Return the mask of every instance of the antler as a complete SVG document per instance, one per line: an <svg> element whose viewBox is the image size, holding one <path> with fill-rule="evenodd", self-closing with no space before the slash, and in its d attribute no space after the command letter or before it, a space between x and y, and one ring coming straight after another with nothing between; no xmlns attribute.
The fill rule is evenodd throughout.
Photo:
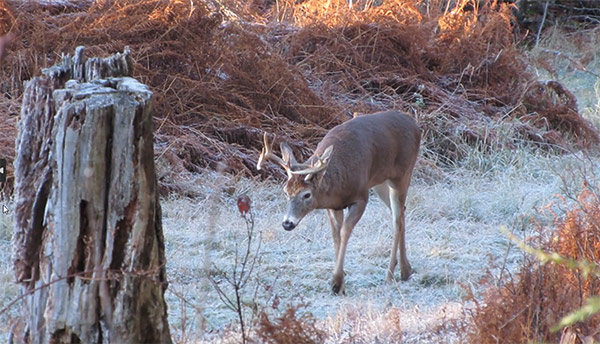
<svg viewBox="0 0 600 344"><path fill-rule="evenodd" d="M259 158L257 164L257 169L260 171L264 163L265 159L269 159L274 161L279 164L287 171L292 170L289 164L289 160L285 161L273 153L272 148L272 144L268 140L266 131L263 138L264 142L264 147L263 147Z"/></svg>
<svg viewBox="0 0 600 344"><path fill-rule="evenodd" d="M290 179L292 174L301 175L306 175L305 180L309 180L315 174L323 170L327 167L333 150L333 146L328 147L321 156L317 157L317 161L311 165L305 164L298 164L291 149L287 143L281 143L282 158L273 153L272 146L268 139L267 133L264 133L263 139L264 143L264 147L263 147L257 163L257 169L261 170L265 160L269 159L281 165L286 171Z"/></svg>
<svg viewBox="0 0 600 344"><path fill-rule="evenodd" d="M325 169L328 165L331 155L333 151L333 147L332 145L327 148L321 156L317 157L317 161L313 164L301 170L291 171L291 174L304 175L308 175L306 179L310 179L311 175L312 175Z"/></svg>

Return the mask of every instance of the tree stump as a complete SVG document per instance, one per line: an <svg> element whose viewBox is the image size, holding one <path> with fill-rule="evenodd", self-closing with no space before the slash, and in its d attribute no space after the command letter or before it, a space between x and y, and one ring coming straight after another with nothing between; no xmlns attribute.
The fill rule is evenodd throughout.
<svg viewBox="0 0 600 344"><path fill-rule="evenodd" d="M164 244L153 157L151 102L152 94L146 86L131 78L132 64L129 51L106 58L85 58L83 47L78 47L74 56L64 56L60 64L42 71L42 75L26 82L18 136L15 166L15 229L13 238L15 274L24 296L23 309L24 331L12 335L30 343L171 343L164 296L167 285L165 266Z"/></svg>

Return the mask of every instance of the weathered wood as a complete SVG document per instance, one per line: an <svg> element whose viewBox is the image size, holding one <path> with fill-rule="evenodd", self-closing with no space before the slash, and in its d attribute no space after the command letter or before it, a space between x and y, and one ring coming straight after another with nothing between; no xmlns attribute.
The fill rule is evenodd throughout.
<svg viewBox="0 0 600 344"><path fill-rule="evenodd" d="M152 94L146 86L129 77L132 65L128 50L105 59L85 59L83 48L78 48L74 56L64 56L61 64L43 71L43 75L26 83L17 144L18 151L15 163L15 190L16 194L15 229L13 238L15 273L25 295L23 316L27 326L22 338L29 343L147 343L171 343L167 318L167 308L163 296L167 286L165 267L164 245L153 158L151 103Z"/></svg>

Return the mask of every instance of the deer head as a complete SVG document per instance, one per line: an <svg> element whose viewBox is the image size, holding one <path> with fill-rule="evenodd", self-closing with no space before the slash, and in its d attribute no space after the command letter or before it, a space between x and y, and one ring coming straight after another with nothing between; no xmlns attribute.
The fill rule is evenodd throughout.
<svg viewBox="0 0 600 344"><path fill-rule="evenodd" d="M281 143L280 147L283 157L279 157L273 153L272 145L268 140L266 132L264 135L264 145L257 164L257 170L261 169L266 159L272 160L282 166L288 175L288 179L284 186L284 190L288 198L287 210L282 224L284 229L290 231L294 229L306 214L318 207L320 194L320 178L325 172L328 166L333 150L333 146L328 146L321 155L313 155L308 161L308 163L298 163L294 156L292 149L287 143Z"/></svg>

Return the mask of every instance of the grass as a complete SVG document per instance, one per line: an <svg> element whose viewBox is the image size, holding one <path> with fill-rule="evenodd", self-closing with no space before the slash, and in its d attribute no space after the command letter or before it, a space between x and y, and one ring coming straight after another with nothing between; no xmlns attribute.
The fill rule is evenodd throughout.
<svg viewBox="0 0 600 344"><path fill-rule="evenodd" d="M319 321L319 326L326 331L330 342L371 342L375 336L384 342L394 342L400 335L405 342L420 342L426 337L436 341L457 335L443 326L449 321L460 318L467 285L480 293L479 282L490 268L498 275L502 266L513 272L523 256L498 229L502 225L508 226L520 236L527 236L532 229L533 221L550 221L551 215L540 211L563 193L565 187L575 188L578 182L565 186L558 170L564 175L572 171L575 176L584 162L578 155L546 156L524 150L516 152L498 152L492 155L469 157L463 164L446 171L445 178L434 183L418 179L414 181L409 193L407 209L407 235L409 259L416 272L409 281L386 284L384 280L392 240L391 219L386 206L373 196L349 243L346 268L347 297L337 297L330 294L329 284L333 268L333 247L328 221L324 211L315 211L302 221L297 229L288 233L280 227L286 201L280 185L274 182L260 182L242 178L233 181L210 172L198 177L197 192L208 196L198 199L179 198L163 202L164 228L167 247L170 288L187 291L186 296L192 305L186 305L185 316L204 327L204 333L197 324L186 330L186 343L214 340L231 329L230 325L235 323L235 314L225 308L204 281L204 256L222 269L232 268L234 244L243 240L243 224L235 204L236 195L244 191L252 198L257 230L262 233L262 245L259 265L255 273L258 281L257 291L249 290L246 298L249 307L270 309L272 313L282 312L288 306L307 303L307 308ZM212 238L207 238L207 232L212 192L218 192L218 216ZM181 300L168 292L171 324L183 324ZM224 183L228 192L214 191L212 186ZM483 158L495 160L483 165L475 163ZM380 324L390 322L391 316L399 328Z"/></svg>
<svg viewBox="0 0 600 344"><path fill-rule="evenodd" d="M171 197L162 201L169 285L166 295L169 306L169 319L175 340L180 343L215 342L236 342L236 314L225 307L206 278L207 261L226 271L232 269L236 243L241 246L245 238L245 228L235 202L238 194L247 193L252 200L257 230L261 233L262 243L260 259L251 288L247 288L244 299L249 317L253 318L253 309L265 309L273 314L282 314L289 305L308 304L301 311L310 313L318 320L317 325L327 333L327 342L395 342L400 338L407 343L438 342L460 342L457 334L449 322L462 318L466 285L479 292L478 285L490 266L516 268L523 256L498 230L499 225L508 225L524 237L531 228L530 220L545 221L544 214L538 211L562 193L564 186L558 171L576 171L582 162L574 156L543 156L525 150L512 154L502 151L492 155L474 153L461 164L445 171L438 181L415 179L409 193L407 208L407 234L409 259L416 272L409 281L386 284L384 280L392 238L391 220L388 209L374 196L349 241L346 268L347 297L331 296L329 285L333 268L333 245L325 211L314 211L291 233L280 228L286 200L279 183L271 181L262 182L245 178L230 178L214 173L192 176L189 185L197 198ZM17 294L10 271L10 235L3 229L1 242L5 268L2 277L11 292L3 300L4 304Z"/></svg>

